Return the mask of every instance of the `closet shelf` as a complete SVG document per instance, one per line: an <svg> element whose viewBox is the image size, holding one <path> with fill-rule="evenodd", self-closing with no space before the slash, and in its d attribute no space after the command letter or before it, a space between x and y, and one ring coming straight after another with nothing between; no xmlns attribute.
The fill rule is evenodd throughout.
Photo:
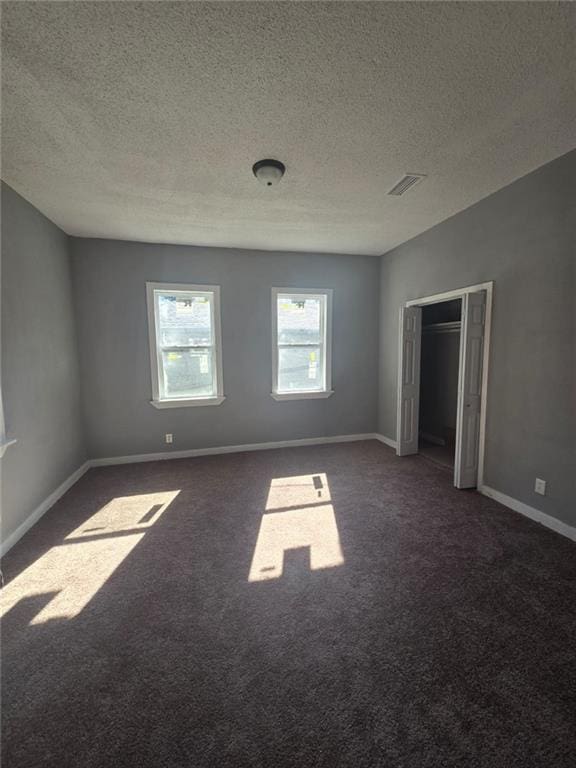
<svg viewBox="0 0 576 768"><path fill-rule="evenodd" d="M442 333L459 332L461 327L461 321L453 321L451 322L447 322L435 323L423 326L422 327L422 331L427 333L432 332L438 333Z"/></svg>

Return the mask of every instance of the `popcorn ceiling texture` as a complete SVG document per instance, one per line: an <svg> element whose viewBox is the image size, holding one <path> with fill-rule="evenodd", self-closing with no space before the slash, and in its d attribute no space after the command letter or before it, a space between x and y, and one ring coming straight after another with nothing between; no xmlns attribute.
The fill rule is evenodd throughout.
<svg viewBox="0 0 576 768"><path fill-rule="evenodd" d="M576 118L575 57L576 8L570 3L339 3L3 2L3 179L71 235L253 248L380 254L573 148ZM280 158L288 168L283 182L272 190L259 185L250 173L253 162L267 156ZM404 172L423 172L430 178L400 199L385 194Z"/></svg>

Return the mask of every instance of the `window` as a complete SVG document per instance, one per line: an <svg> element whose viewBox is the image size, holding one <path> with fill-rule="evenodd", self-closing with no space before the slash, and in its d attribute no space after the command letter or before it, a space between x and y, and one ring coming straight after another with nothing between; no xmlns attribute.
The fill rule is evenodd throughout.
<svg viewBox="0 0 576 768"><path fill-rule="evenodd" d="M153 397L152 404L157 408L202 405L218 405L224 400L222 374L219 286L175 285L147 283L147 293Z"/></svg>
<svg viewBox="0 0 576 768"><path fill-rule="evenodd" d="M277 400L329 397L332 393L331 386L331 340L332 290L317 290L272 288L273 387L272 396Z"/></svg>
<svg viewBox="0 0 576 768"><path fill-rule="evenodd" d="M2 398L2 394L0 389L0 458L3 456L9 446L10 446L17 442L15 439L10 440L6 437Z"/></svg>

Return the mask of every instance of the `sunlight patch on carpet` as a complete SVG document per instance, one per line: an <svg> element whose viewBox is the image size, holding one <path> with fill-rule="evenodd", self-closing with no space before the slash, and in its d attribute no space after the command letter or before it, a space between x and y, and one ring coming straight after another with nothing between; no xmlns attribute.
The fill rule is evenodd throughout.
<svg viewBox="0 0 576 768"><path fill-rule="evenodd" d="M285 553L291 550L300 550L304 548L309 550L310 571L336 567L344 564L344 559L326 473L313 474L273 479L270 486L265 513L262 518L248 578L249 583L279 578L283 575Z"/></svg>
<svg viewBox="0 0 576 768"><path fill-rule="evenodd" d="M40 624L50 620L70 619L79 614L92 599L128 555L157 521L180 492L180 490L114 498L62 540L60 544L50 549L4 588L1 603L1 616L23 601L48 592L55 594L52 598L32 619L30 624Z"/></svg>

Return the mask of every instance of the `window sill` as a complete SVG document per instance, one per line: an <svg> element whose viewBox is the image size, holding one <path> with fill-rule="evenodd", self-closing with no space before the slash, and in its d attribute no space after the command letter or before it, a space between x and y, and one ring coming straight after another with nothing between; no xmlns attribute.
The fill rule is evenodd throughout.
<svg viewBox="0 0 576 768"><path fill-rule="evenodd" d="M334 390L328 390L324 391L298 392L271 393L271 397L278 401L310 399L325 399L329 397L333 394Z"/></svg>
<svg viewBox="0 0 576 768"><path fill-rule="evenodd" d="M17 442L17 440L15 439L9 439L4 442L0 442L0 458L3 457L5 453L9 447Z"/></svg>
<svg viewBox="0 0 576 768"><path fill-rule="evenodd" d="M161 400L151 400L150 402L155 408L159 409L185 407L208 406L213 406L220 405L225 400L225 396L218 396L214 397L187 399Z"/></svg>

